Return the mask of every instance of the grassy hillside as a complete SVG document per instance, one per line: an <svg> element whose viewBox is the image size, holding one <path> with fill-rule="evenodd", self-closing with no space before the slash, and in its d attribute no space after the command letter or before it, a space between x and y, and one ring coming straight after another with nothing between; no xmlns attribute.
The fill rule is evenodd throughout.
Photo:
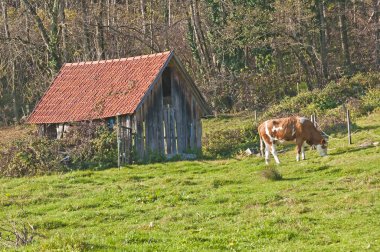
<svg viewBox="0 0 380 252"><path fill-rule="evenodd" d="M293 150L278 155L283 163L276 168L283 174L283 180L277 181L266 180L260 173L265 167L263 159L258 157L245 157L215 161L173 162L149 165L135 165L121 169L111 169L100 171L77 171L60 175L13 179L0 179L0 228L6 226L14 220L18 223L30 222L41 236L36 236L31 244L18 250L43 251L57 250L68 251L101 250L152 251L248 250L267 251L380 251L380 245L380 147L370 146L362 149L361 144L380 141L380 111L357 121L358 128L353 136L353 146L347 146L347 139L340 135L332 135L330 142L330 156L318 157L316 151L307 151L307 161L295 162L295 154ZM205 122L206 127L212 126L212 122ZM0 244L0 248L7 248Z"/></svg>

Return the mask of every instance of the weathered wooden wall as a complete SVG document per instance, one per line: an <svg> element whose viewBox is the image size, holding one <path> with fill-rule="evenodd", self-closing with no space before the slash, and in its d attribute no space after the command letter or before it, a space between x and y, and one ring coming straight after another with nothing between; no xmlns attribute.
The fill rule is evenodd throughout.
<svg viewBox="0 0 380 252"><path fill-rule="evenodd" d="M149 159L150 155L160 154L169 156L196 150L201 148L202 127L201 122L202 112L186 82L174 66L171 66L171 99L166 99L170 104L164 104L162 77L159 81L149 92L142 105L136 111L132 118L132 125L135 136L134 145L138 159Z"/></svg>

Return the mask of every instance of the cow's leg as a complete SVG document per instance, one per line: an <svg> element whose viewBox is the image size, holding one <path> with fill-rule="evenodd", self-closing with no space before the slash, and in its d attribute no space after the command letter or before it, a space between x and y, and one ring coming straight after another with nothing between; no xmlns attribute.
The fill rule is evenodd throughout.
<svg viewBox="0 0 380 252"><path fill-rule="evenodd" d="M296 152L297 150L296 159L297 162L300 161L300 155L302 147L301 148L300 144L297 144L297 148Z"/></svg>
<svg viewBox="0 0 380 252"><path fill-rule="evenodd" d="M272 142L271 151L273 156L277 164L280 164L279 157L278 159L277 152L275 146L274 142L273 144Z"/></svg>
<svg viewBox="0 0 380 252"><path fill-rule="evenodd" d="M302 160L305 160L306 159L305 152L305 147L303 143L301 149Z"/></svg>
<svg viewBox="0 0 380 252"><path fill-rule="evenodd" d="M270 154L269 149L270 151L270 145L268 144L264 141L265 145L265 162L268 166L269 162Z"/></svg>
<svg viewBox="0 0 380 252"><path fill-rule="evenodd" d="M260 155L261 157L264 156L264 146L262 137L260 137Z"/></svg>
<svg viewBox="0 0 380 252"><path fill-rule="evenodd" d="M302 152L302 159L304 159L304 155L305 157L304 152L303 141L299 140L296 140L297 147L297 151L296 160L297 162L300 161L300 155Z"/></svg>

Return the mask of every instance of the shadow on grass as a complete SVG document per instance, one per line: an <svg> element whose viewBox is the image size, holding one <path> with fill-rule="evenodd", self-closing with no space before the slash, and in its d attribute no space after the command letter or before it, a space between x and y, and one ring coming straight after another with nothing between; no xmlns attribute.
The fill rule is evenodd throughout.
<svg viewBox="0 0 380 252"><path fill-rule="evenodd" d="M306 178L302 177L298 177L288 178L284 177L283 176L282 181L298 181Z"/></svg>
<svg viewBox="0 0 380 252"><path fill-rule="evenodd" d="M377 125L371 125L367 126L357 126L357 129L360 130L372 130L377 129L380 127Z"/></svg>
<svg viewBox="0 0 380 252"><path fill-rule="evenodd" d="M331 156L335 156L347 153L353 153L367 149L373 148L376 146L374 146L370 145L372 146L362 147L353 147L348 149L344 149L338 150L337 151L333 153L330 153L327 155Z"/></svg>

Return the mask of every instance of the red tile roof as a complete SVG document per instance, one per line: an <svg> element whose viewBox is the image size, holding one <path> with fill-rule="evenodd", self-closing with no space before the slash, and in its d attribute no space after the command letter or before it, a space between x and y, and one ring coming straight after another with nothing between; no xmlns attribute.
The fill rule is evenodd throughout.
<svg viewBox="0 0 380 252"><path fill-rule="evenodd" d="M159 76L164 67L168 64L173 54L172 52L165 52L163 53L120 59L100 61L73 63L68 63L63 66L48 90L37 105L27 121L30 123L58 123L79 121L111 117L121 114L133 114L149 88Z"/></svg>

